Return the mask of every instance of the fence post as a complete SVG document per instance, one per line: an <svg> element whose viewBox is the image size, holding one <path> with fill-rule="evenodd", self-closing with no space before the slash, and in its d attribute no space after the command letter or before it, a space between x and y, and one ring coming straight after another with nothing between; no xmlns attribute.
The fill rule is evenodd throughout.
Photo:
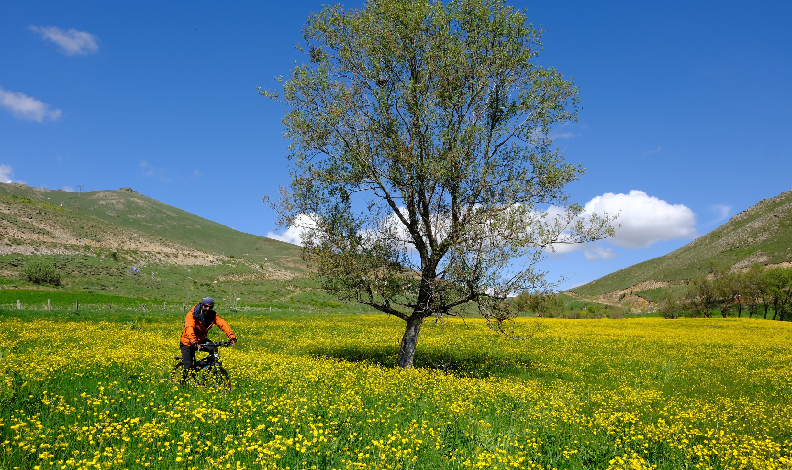
<svg viewBox="0 0 792 470"><path fill-rule="evenodd" d="M142 311L144 312L146 311L145 306L145 304L142 304Z"/></svg>
<svg viewBox="0 0 792 470"><path fill-rule="evenodd" d="M79 311L79 301L77 298L76 301L75 305L76 311Z"/></svg>
<svg viewBox="0 0 792 470"><path fill-rule="evenodd" d="M111 312L112 308L112 304L110 301L109 306L109 312Z"/></svg>
<svg viewBox="0 0 792 470"><path fill-rule="evenodd" d="M166 309L166 302L163 302L163 313Z"/></svg>
<svg viewBox="0 0 792 470"><path fill-rule="evenodd" d="M20 300L17 300L17 310L21 310L21 305Z"/></svg>
<svg viewBox="0 0 792 470"><path fill-rule="evenodd" d="M50 299L48 299L47 306L47 310L50 311L51 311L51 306Z"/></svg>
<svg viewBox="0 0 792 470"><path fill-rule="evenodd" d="M186 302L183 302L183 314L186 314Z"/></svg>

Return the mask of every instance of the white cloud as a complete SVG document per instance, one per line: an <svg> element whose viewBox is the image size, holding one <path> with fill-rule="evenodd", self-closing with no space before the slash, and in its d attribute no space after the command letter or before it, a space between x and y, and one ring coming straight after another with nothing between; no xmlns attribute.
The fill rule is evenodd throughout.
<svg viewBox="0 0 792 470"><path fill-rule="evenodd" d="M554 139L563 139L572 138L577 136L575 133L571 132L567 132L565 133L561 133L553 134L550 136Z"/></svg>
<svg viewBox="0 0 792 470"><path fill-rule="evenodd" d="M584 249L584 255L587 260L592 261L600 259L609 259L619 256L612 248L607 248L600 246L595 246L592 248L588 248Z"/></svg>
<svg viewBox="0 0 792 470"><path fill-rule="evenodd" d="M0 164L0 182L8 183L27 184L27 182L23 180L16 180L12 179L13 171L12 167L10 165Z"/></svg>
<svg viewBox="0 0 792 470"><path fill-rule="evenodd" d="M169 182L174 179L169 176L170 172L166 167L157 167L153 166L143 159L139 163L142 173L146 177L157 177L161 181L165 182Z"/></svg>
<svg viewBox="0 0 792 470"><path fill-rule="evenodd" d="M72 187L68 186L63 186L62 190L66 192L74 192L74 189Z"/></svg>
<svg viewBox="0 0 792 470"><path fill-rule="evenodd" d="M289 226L287 230L282 234L277 234L271 231L267 233L266 237L285 242L297 245L302 245L302 236L303 232L310 228L316 227L316 222L307 214L299 214L296 218L293 224Z"/></svg>
<svg viewBox="0 0 792 470"><path fill-rule="evenodd" d="M728 205L722 204L718 204L711 206L710 210L716 214L718 218L712 223L718 223L729 218L731 211L732 207Z"/></svg>
<svg viewBox="0 0 792 470"><path fill-rule="evenodd" d="M32 120L42 123L45 118L52 120L56 120L60 117L62 113L60 109L50 110L48 105L40 101L21 93L7 91L0 87L0 106L10 110L15 117L19 119Z"/></svg>
<svg viewBox="0 0 792 470"><path fill-rule="evenodd" d="M619 214L615 236L608 239L609 243L621 247L633 249L638 248L647 248L656 242L682 238L693 238L698 235L695 228L696 222L696 216L691 209L682 204L671 204L656 197L650 196L642 191L633 190L628 194L622 194L606 193L594 198L585 205L585 212L590 213L600 213Z"/></svg>
<svg viewBox="0 0 792 470"><path fill-rule="evenodd" d="M6 183L10 183L13 182L11 178L13 174L13 170L11 166L10 165L0 164L0 180L1 180Z"/></svg>
<svg viewBox="0 0 792 470"><path fill-rule="evenodd" d="M648 155L652 154L659 153L662 151L662 147L660 146L659 145L656 149L650 150L644 152L643 155Z"/></svg>
<svg viewBox="0 0 792 470"><path fill-rule="evenodd" d="M43 39L51 41L61 47L61 52L68 56L81 55L86 55L94 53L98 50L98 37L89 33L72 29L65 31L59 28L52 26L30 26L30 30L40 34Z"/></svg>

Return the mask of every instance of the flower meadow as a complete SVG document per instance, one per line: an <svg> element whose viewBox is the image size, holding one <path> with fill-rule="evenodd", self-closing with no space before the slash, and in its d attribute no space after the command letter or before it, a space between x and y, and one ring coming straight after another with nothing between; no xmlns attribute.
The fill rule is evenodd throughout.
<svg viewBox="0 0 792 470"><path fill-rule="evenodd" d="M224 315L239 336L238 346L222 350L223 361L231 376L232 389L226 393L172 385L168 371L178 348L182 318L168 315L141 317L63 316L13 312L0 318L0 469L277 469L509 469L520 468L567 469L792 468L792 324L746 319L519 320L514 326L522 341L497 335L476 319L427 322L422 329L414 370L397 370L394 365L403 322L380 315L299 314L294 316Z"/></svg>

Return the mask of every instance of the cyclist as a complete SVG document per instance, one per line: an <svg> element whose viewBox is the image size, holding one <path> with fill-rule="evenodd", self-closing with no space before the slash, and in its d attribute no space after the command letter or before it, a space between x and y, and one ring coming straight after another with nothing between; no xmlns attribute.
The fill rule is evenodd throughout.
<svg viewBox="0 0 792 470"><path fill-rule="evenodd" d="M213 309L214 305L214 299L208 298L203 298L201 302L193 307L187 314L185 318L185 324L180 343L182 359L183 369L185 376L193 367L195 352L201 348L201 345L210 342L207 338L207 334L213 325L217 325L228 337L233 344L236 344L237 338L228 324L221 318L217 314Z"/></svg>

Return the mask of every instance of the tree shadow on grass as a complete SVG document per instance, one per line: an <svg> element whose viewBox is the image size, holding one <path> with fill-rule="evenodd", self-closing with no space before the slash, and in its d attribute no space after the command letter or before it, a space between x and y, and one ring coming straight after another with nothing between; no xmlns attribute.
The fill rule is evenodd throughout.
<svg viewBox="0 0 792 470"><path fill-rule="evenodd" d="M477 378L485 378L493 376L523 376L530 375L534 365L530 362L513 362L505 361L500 357L488 355L484 352L473 353L469 352L464 353L432 350L423 350L419 349L414 356L414 368L434 370L462 377ZM316 348L308 352L312 356L322 358L330 358L352 363L360 363L380 366L386 368L397 368L397 359L398 349L394 347L368 346L339 346L330 348Z"/></svg>

